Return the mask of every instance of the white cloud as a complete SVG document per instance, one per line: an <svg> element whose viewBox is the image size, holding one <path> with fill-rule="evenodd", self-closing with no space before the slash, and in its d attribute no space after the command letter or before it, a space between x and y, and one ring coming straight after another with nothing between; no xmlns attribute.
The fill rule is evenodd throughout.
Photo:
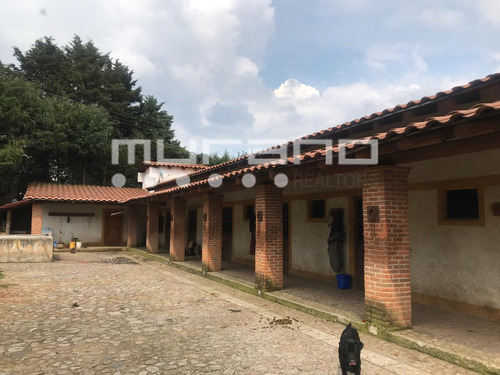
<svg viewBox="0 0 500 375"><path fill-rule="evenodd" d="M372 45L367 51L365 57L365 62L368 67L379 73L391 72L391 75L398 71L407 71L415 80L419 76L425 74L427 70L427 64L421 52L422 47L419 43L415 45L407 45L399 43L394 44L382 44Z"/></svg>
<svg viewBox="0 0 500 375"><path fill-rule="evenodd" d="M496 68L495 70L496 72L500 72L500 52L495 52L497 53L492 53L490 54L490 58L494 60L495 62L499 64Z"/></svg>
<svg viewBox="0 0 500 375"><path fill-rule="evenodd" d="M20 0L3 7L0 16L0 60L13 63L11 47L15 45L25 51L38 38L51 34L59 45L65 45L76 33L85 40L92 39L102 52L112 51L112 55L133 69L145 94L152 94L165 103L165 109L173 116L176 136L187 146L190 139L213 138L270 138L291 139L370 114L465 82L478 76L441 75L431 72L427 61L428 45L425 40L421 42L401 43L401 39L357 38L364 43L355 46L357 55L352 58L352 64L342 66L344 83L329 81L327 76L340 79L336 72L325 71L325 80L318 84L306 84L293 78L300 76L293 73L281 78L279 87L266 85L262 74L268 63L278 64L283 61L267 61L268 45L275 35L274 9L271 0L255 0L247 2L236 0L170 0L126 1L120 0L73 2L61 0L48 0L44 2L45 15L40 12L41 6L36 0ZM451 25L462 17L460 11L428 11L421 14L425 22L438 22L444 16L444 25ZM337 0L335 12L347 9L350 14L368 4L368 0ZM355 30L346 29L344 35L356 37ZM370 81L363 74L364 70L376 77ZM362 79L352 73L356 68ZM482 6L489 2L482 0Z"/></svg>
<svg viewBox="0 0 500 375"><path fill-rule="evenodd" d="M301 83L295 79L288 79L283 83L276 89L274 91L275 96L279 98L305 99L313 97L319 96L319 91L315 88L311 86Z"/></svg>
<svg viewBox="0 0 500 375"><path fill-rule="evenodd" d="M477 8L485 19L489 21L490 23L500 27L500 2L497 0L476 0L473 4L477 6Z"/></svg>
<svg viewBox="0 0 500 375"><path fill-rule="evenodd" d="M396 44L392 45L374 45L369 48L366 54L366 62L369 67L376 70L385 70L388 64L393 63L397 63L402 62L405 56L405 52L406 48L403 44Z"/></svg>
<svg viewBox="0 0 500 375"><path fill-rule="evenodd" d="M445 28L452 29L460 26L463 21L463 15L461 11L450 9L434 9L426 9L420 14L420 18L428 27L439 28Z"/></svg>

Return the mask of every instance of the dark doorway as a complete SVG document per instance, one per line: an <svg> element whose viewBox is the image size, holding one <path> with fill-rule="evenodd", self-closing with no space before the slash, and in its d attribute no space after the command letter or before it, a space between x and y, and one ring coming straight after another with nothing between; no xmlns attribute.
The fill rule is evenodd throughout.
<svg viewBox="0 0 500 375"><path fill-rule="evenodd" d="M197 210L195 209L190 209L192 210L188 210L188 233L187 239L188 243L192 241L196 242L197 232Z"/></svg>
<svg viewBox="0 0 500 375"><path fill-rule="evenodd" d="M290 264L290 247L289 249L290 241L290 222L289 203L285 203L283 206L283 270L284 274L289 274Z"/></svg>
<svg viewBox="0 0 500 375"><path fill-rule="evenodd" d="M105 218L104 227L104 245L111 246L120 246L124 244L122 239L123 235L123 211L117 210L106 210L104 213L104 220Z"/></svg>
<svg viewBox="0 0 500 375"><path fill-rule="evenodd" d="M227 261L231 261L232 253L232 245L233 223L233 211L232 207L224 207L222 214L222 260Z"/></svg>
<svg viewBox="0 0 500 375"><path fill-rule="evenodd" d="M161 211L159 214L159 224L158 229L159 239L161 239L162 240L158 242L162 245L160 245L158 251L160 253L168 253L169 243L167 243L167 233L166 228L168 217L168 213Z"/></svg>
<svg viewBox="0 0 500 375"><path fill-rule="evenodd" d="M354 236L355 267L354 284L357 289L364 290L364 237L363 214L363 204L362 197L354 197L354 213L353 222Z"/></svg>

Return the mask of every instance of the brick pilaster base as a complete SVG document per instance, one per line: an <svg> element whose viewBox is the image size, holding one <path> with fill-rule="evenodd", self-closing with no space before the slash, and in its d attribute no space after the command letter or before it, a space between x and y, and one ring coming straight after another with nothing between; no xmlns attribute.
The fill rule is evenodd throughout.
<svg viewBox="0 0 500 375"><path fill-rule="evenodd" d="M202 252L202 257L203 269L206 271L221 271L222 245L222 195L206 194L203 197L203 229Z"/></svg>
<svg viewBox="0 0 500 375"><path fill-rule="evenodd" d="M138 208L136 205L128 206L127 215L127 247L137 247L138 241L138 236L137 232L138 230Z"/></svg>
<svg viewBox="0 0 500 375"><path fill-rule="evenodd" d="M147 223L146 246L150 253L158 253L158 241L159 219L159 203L155 202L148 202L147 207Z"/></svg>
<svg viewBox="0 0 500 375"><path fill-rule="evenodd" d="M256 283L256 287L261 290L278 290L283 288L283 228L282 207L283 203L282 194L282 189L278 188L273 185L257 185L255 189L256 235L255 267Z"/></svg>
<svg viewBox="0 0 500 375"><path fill-rule="evenodd" d="M381 166L368 170L365 174L363 180L364 243L365 249L365 309L367 320L389 329L399 329L411 327L411 291L408 204L408 168L393 166Z"/></svg>
<svg viewBox="0 0 500 375"><path fill-rule="evenodd" d="M40 235L42 234L42 215L43 213L42 208L42 204L38 203L33 203L32 206L32 211L31 230L31 234L35 234Z"/></svg>

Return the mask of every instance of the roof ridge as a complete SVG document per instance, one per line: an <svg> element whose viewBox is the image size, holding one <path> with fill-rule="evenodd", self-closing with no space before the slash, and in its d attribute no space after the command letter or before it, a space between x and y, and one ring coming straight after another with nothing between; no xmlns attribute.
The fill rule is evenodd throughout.
<svg viewBox="0 0 500 375"><path fill-rule="evenodd" d="M447 115L442 116L430 117L425 120L410 122L404 126L390 129L384 132L376 133L364 137L345 144L343 145L348 148L352 148L356 145L367 144L369 140L374 139L381 141L387 140L397 135L406 135L414 131L424 130L438 123L442 125L460 120L465 118L468 119L481 116L485 112L491 110L496 111L500 111L500 100L496 100L491 102L478 103L470 108L466 109L449 111ZM271 163L263 163L258 165L246 166L236 170L227 172L221 175L222 179L229 177L235 177L249 171L258 171L277 167L286 164L277 160ZM301 160L313 159L326 154L328 152L333 152L337 153L339 150L339 143L334 145L302 153L298 156L287 157L287 163L293 163L295 157L297 157ZM204 184L208 182L210 177L207 177L200 180L180 186L174 186L149 194L150 197L158 196ZM148 195L128 199L127 202L147 198Z"/></svg>
<svg viewBox="0 0 500 375"><path fill-rule="evenodd" d="M102 185L80 184L71 184L52 182L34 181L32 181L28 183L28 188L33 185L44 185L61 186L82 187L84 188L87 187L110 188L115 189L119 189L140 190L144 190L141 188L125 187L121 187Z"/></svg>
<svg viewBox="0 0 500 375"><path fill-rule="evenodd" d="M465 84L456 86L448 90L438 92L429 96L424 96L419 99L409 101L405 104L399 104L391 108L387 108L381 111L370 114L357 119L345 122L295 139L284 143L280 145L275 145L251 154L244 155L216 165L210 166L203 170L190 173L188 176L194 176L226 165L244 160L254 155L264 154L270 151L284 147L286 147L298 141L317 137L333 131L343 129L349 126L357 125L373 119L382 117L400 110L406 110L414 106L435 101L441 98L455 93L468 88L484 84L490 81L500 79L500 72L490 74L483 78L473 80ZM156 185L161 187L163 183Z"/></svg>

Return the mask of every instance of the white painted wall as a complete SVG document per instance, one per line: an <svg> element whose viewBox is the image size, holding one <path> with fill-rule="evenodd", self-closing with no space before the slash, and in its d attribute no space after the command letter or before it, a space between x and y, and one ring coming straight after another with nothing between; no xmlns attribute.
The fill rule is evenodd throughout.
<svg viewBox="0 0 500 375"><path fill-rule="evenodd" d="M52 230L54 241L61 241L66 243L70 242L72 237L76 237L81 241L87 243L100 243L102 240L103 209L114 208L118 211L125 211L125 207L108 205L108 206L87 204L55 203L43 203L42 206L43 211L42 222L43 231ZM95 217L70 217L70 223L67 222L67 217L63 216L49 216L49 212L64 212L73 213L77 212L86 213L94 213ZM121 240L126 241L127 232L126 220L124 216L123 239Z"/></svg>
<svg viewBox="0 0 500 375"><path fill-rule="evenodd" d="M327 250L328 246L327 241L330 229L326 222L307 222L307 200L297 200L291 202L291 247L292 269L314 273L329 276L334 276L335 274L330 266L328 254ZM344 208L344 230L346 234L346 239L344 242L344 263L343 272L348 273L349 269L349 197L340 197L336 198L328 198L326 203L327 207L327 212L332 208ZM314 195L311 195L311 199L314 199Z"/></svg>
<svg viewBox="0 0 500 375"><path fill-rule="evenodd" d="M255 194L253 188L246 188L242 186L241 185L242 190L236 191L231 192L224 194L223 201L225 203L248 200L249 201L253 201L255 198Z"/></svg>
<svg viewBox="0 0 500 375"><path fill-rule="evenodd" d="M437 190L410 191L410 233L412 290L416 292L489 307L500 308L500 273L498 269L500 262L500 217L494 216L489 208L493 202L500 202L500 186L484 187L485 209L485 226L446 226L437 224Z"/></svg>
<svg viewBox="0 0 500 375"><path fill-rule="evenodd" d="M160 183L192 173L196 170L190 168L170 167L148 167L144 173L138 173L138 182L142 182L142 188L145 189L156 185Z"/></svg>
<svg viewBox="0 0 500 375"><path fill-rule="evenodd" d="M362 182L360 174L354 172L348 173L334 175L330 175L318 177L314 177L314 174L304 174L302 179L290 180L288 185L284 189L284 196L300 194L309 194L326 193L341 190L353 190L362 188Z"/></svg>
<svg viewBox="0 0 500 375"><path fill-rule="evenodd" d="M500 309L500 273L497 268L500 263L500 217L492 215L490 207L493 202L500 202L500 186L485 186L484 191L485 226L476 226L438 225L438 191L433 189L410 191L409 196L411 263L412 288L414 292ZM500 174L500 150L489 150L480 152L405 164L410 167L409 182L414 183L434 181L440 181Z"/></svg>
<svg viewBox="0 0 500 375"><path fill-rule="evenodd" d="M248 220L244 220L244 205L235 205L233 208L233 227L232 250L232 258L238 260L243 260L247 263L253 264L255 260L254 255L250 255L250 247L251 235L249 229L249 224Z"/></svg>
<svg viewBox="0 0 500 375"><path fill-rule="evenodd" d="M410 167L409 179L409 183L413 183L454 179L492 175L496 175L500 174L500 149L490 150L474 153L434 159L430 160L404 164L406 166Z"/></svg>

